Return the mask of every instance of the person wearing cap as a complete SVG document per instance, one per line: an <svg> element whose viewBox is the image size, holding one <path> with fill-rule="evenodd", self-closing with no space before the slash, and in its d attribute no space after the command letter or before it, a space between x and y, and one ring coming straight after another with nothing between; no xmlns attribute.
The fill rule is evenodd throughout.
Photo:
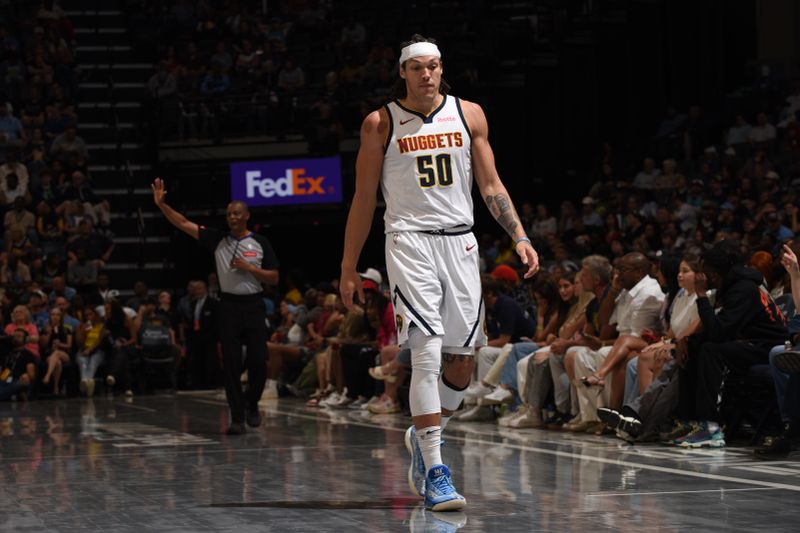
<svg viewBox="0 0 800 533"><path fill-rule="evenodd" d="M440 447L442 430L460 404L473 369L475 345L485 343L477 241L471 230L473 222L472 188L473 176L490 211L513 240L529 278L538 270L538 258L495 167L486 118L480 106L449 95L449 86L442 78L442 54L434 41L416 34L403 45L399 61L400 79L393 89L391 102L366 117L361 128L361 144L356 163L356 189L346 227L340 288L345 306L352 307L355 294L363 301L362 282L356 268L374 213L379 185L385 200L386 252L389 287L394 299L399 342L411 348L413 366L410 391L410 404L414 425L406 431L406 444L412 455L411 477L417 494L424 497L426 507L434 511L463 509L467 502L454 488L449 470L443 463Z"/></svg>
<svg viewBox="0 0 800 533"><path fill-rule="evenodd" d="M226 211L228 232L194 224L169 206L165 201L166 193L163 180L158 177L152 184L154 202L171 224L198 241L204 247L214 253L217 274L222 292L218 318L219 333L222 349L226 396L231 413L231 422L226 432L229 436L245 433L245 419L249 426L256 427L262 424L258 404L266 382L267 334L265 319L265 306L262 296L262 283L273 285L278 283L279 275L277 258L268 239L249 230L247 226L250 216L248 205L238 200L228 204ZM244 395L240 385L244 365L248 372L248 393ZM247 347L247 356L243 366L242 347Z"/></svg>

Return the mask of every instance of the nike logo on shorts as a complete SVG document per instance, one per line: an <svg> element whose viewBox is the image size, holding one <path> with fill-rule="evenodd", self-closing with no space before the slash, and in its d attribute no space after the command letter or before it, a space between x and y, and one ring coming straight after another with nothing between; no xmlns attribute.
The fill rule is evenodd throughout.
<svg viewBox="0 0 800 533"><path fill-rule="evenodd" d="M403 125L415 119L413 117L404 121L402 120L398 123L401 125Z"/></svg>
<svg viewBox="0 0 800 533"><path fill-rule="evenodd" d="M475 249L476 244L472 244L474 245L467 246L466 249L467 252L471 251L474 247Z"/></svg>

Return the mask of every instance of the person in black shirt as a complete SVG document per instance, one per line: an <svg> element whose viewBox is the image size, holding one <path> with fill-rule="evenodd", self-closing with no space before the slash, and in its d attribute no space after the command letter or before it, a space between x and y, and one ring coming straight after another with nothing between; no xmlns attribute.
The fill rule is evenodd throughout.
<svg viewBox="0 0 800 533"><path fill-rule="evenodd" d="M217 273L222 293L221 298L218 323L223 355L226 395L231 412L231 423L227 431L229 435L243 434L245 430L244 422L253 427L259 426L261 422L258 405L266 380L267 336L266 311L262 296L262 282L272 286L279 282L278 262L271 245L265 237L250 232L247 227L250 215L247 205L239 201L230 202L227 207L228 232L195 225L165 203L166 193L163 180L157 178L152 185L154 201L170 223L200 242L206 248L214 252ZM240 378L242 371L242 346L247 347L248 392L246 398L242 392Z"/></svg>
<svg viewBox="0 0 800 533"><path fill-rule="evenodd" d="M12 350L6 356L0 370L0 401L10 400L13 396L26 392L35 379L37 362L35 356L25 348L27 333L24 329L20 328L13 331L12 342Z"/></svg>

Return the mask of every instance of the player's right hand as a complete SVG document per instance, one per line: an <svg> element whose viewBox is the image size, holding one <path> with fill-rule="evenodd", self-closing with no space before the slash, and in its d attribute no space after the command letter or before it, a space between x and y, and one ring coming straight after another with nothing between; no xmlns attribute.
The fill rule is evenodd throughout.
<svg viewBox="0 0 800 533"><path fill-rule="evenodd" d="M167 194L164 185L164 181L160 178L156 178L152 184L151 187L153 191L153 197L155 205L159 207L164 204L166 195Z"/></svg>
<svg viewBox="0 0 800 533"><path fill-rule="evenodd" d="M348 310L352 310L355 306L354 295L358 294L358 302L364 303L365 299L362 282L360 277L355 269L344 270L343 268L339 284L339 288L343 303Z"/></svg>

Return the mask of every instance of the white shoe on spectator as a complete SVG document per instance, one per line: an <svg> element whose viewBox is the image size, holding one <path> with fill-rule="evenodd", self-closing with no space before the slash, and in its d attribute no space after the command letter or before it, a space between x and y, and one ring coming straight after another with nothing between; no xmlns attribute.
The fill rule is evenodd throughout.
<svg viewBox="0 0 800 533"><path fill-rule="evenodd" d="M116 380L114 376L110 374L106 377L106 383L108 387L112 387L113 388L116 382Z"/></svg>
<svg viewBox="0 0 800 533"><path fill-rule="evenodd" d="M353 410L358 410L362 409L364 405L368 402L367 398L363 396L359 396L347 406L348 409Z"/></svg>
<svg viewBox="0 0 800 533"><path fill-rule="evenodd" d="M497 419L497 422L500 427L511 427L512 421L522 416L527 408L525 405L521 405L516 411L509 413Z"/></svg>
<svg viewBox="0 0 800 533"><path fill-rule="evenodd" d="M514 398L514 394L511 390L500 387L497 387L494 391L478 399L478 405L498 405L512 402Z"/></svg>
<svg viewBox="0 0 800 533"><path fill-rule="evenodd" d="M399 403L393 401L388 397L381 401L379 400L378 402L368 405L368 409L371 413L376 414L391 414L400 412L400 408Z"/></svg>
<svg viewBox="0 0 800 533"><path fill-rule="evenodd" d="M346 408L355 401L354 399L349 397L346 389L339 397L338 401L330 403L329 407L336 409L342 409Z"/></svg>
<svg viewBox="0 0 800 533"><path fill-rule="evenodd" d="M133 392L131 389L127 389L126 391L125 389L124 395L128 398L132 398L133 396Z"/></svg>
<svg viewBox="0 0 800 533"><path fill-rule="evenodd" d="M319 402L319 406L324 407L330 407L332 403L336 403L341 399L342 393L334 391L327 396Z"/></svg>
<svg viewBox="0 0 800 533"><path fill-rule="evenodd" d="M464 402L469 405L474 405L477 403L478 399L483 397L492 392L492 388L483 384L483 383L479 381L471 385L465 392Z"/></svg>
<svg viewBox="0 0 800 533"><path fill-rule="evenodd" d="M494 415L490 407L478 405L466 411L458 416L458 421L489 421L494 419Z"/></svg>
<svg viewBox="0 0 800 533"><path fill-rule="evenodd" d="M277 381L269 379L266 382L261 398L261 400L276 400L279 396L278 392Z"/></svg>
<svg viewBox="0 0 800 533"><path fill-rule="evenodd" d="M515 428L540 428L545 426L540 414L530 407L526 407L522 415L510 422L510 427Z"/></svg>

